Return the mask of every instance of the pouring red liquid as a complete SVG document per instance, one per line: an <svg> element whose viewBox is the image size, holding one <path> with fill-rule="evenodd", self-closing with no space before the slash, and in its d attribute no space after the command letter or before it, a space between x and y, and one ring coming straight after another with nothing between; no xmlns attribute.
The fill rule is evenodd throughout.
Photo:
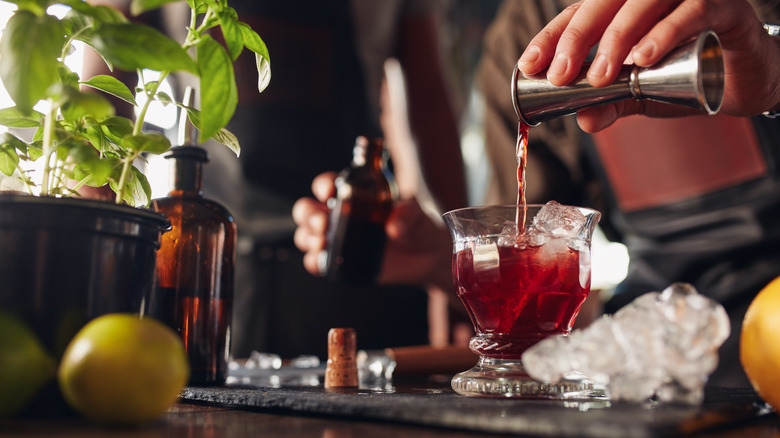
<svg viewBox="0 0 780 438"><path fill-rule="evenodd" d="M472 245L456 252L453 259L453 275L458 294L468 311L476 332L469 345L475 353L492 358L519 358L526 349L548 336L569 333L580 309L588 295L590 287L589 245L572 245L571 237L553 237L543 241L525 232L541 206L527 206L525 195L525 173L529 127L520 121L517 142L518 171L518 201L515 219L517 235L515 244L498 241L496 245Z"/></svg>

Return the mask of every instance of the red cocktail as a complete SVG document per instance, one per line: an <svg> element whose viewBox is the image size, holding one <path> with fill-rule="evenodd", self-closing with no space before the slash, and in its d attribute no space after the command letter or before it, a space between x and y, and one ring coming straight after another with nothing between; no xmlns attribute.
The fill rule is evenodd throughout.
<svg viewBox="0 0 780 438"><path fill-rule="evenodd" d="M475 368L455 376L452 385L457 392L469 395L558 398L582 395L589 390L583 382L566 382L557 387L544 386L530 379L523 369L519 358L526 349L547 336L568 333L590 289L590 237L601 215L593 210L550 203L545 206L528 204L518 216L518 206L499 206L468 208L445 213L444 217L453 236L453 277L457 292L470 315L476 334L471 340L470 348L481 357ZM518 227L517 218L524 216L526 221Z"/></svg>

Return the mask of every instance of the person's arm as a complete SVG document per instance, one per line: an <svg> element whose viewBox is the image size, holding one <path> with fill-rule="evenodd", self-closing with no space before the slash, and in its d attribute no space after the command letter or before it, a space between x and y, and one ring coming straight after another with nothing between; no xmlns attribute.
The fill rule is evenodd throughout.
<svg viewBox="0 0 780 438"><path fill-rule="evenodd" d="M752 6L745 0L581 0L558 15L532 40L519 60L518 65L524 74L537 74L547 69L547 77L554 85L565 85L572 81L580 70L591 47L598 43L598 49L588 73L588 81L595 86L605 86L615 79L621 66L627 59L640 66L649 66L660 60L674 48L705 30L713 30L720 37L723 48L726 80L722 113L737 116L751 116L780 107L780 46L767 33ZM578 122L585 131L594 132L606 127L619 117L632 114L659 116L686 115L673 106L648 102L625 102L582 111L578 115Z"/></svg>
<svg viewBox="0 0 780 438"><path fill-rule="evenodd" d="M386 225L387 240L382 271L378 280L379 284L409 284L434 285L443 290L451 290L453 286L451 274L451 265L452 245L449 233L443 225L434 221L421 208L415 198L395 203L390 217ZM313 198L305 197L296 201L291 214L297 226L294 236L295 245L304 253L303 263L306 270L315 275L322 275L320 260L321 253L326 245L325 239L328 217L327 200L335 195L335 172L327 172L317 176L312 183Z"/></svg>
<svg viewBox="0 0 780 438"><path fill-rule="evenodd" d="M407 92L407 108L411 133L417 146L423 179L442 212L467 206L467 196L464 166L460 146L459 131L448 83L443 65L438 23L434 14L409 17L403 21L401 42L398 58L404 72Z"/></svg>

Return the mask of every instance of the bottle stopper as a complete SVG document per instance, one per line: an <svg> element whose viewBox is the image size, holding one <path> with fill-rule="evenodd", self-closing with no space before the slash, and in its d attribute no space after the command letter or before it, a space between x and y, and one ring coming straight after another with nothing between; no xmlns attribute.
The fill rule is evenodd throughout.
<svg viewBox="0 0 780 438"><path fill-rule="evenodd" d="M328 334L328 358L325 373L325 381L324 385L326 388L339 387L358 387L358 373L356 356L357 352L356 333L354 329L350 328L331 328Z"/></svg>

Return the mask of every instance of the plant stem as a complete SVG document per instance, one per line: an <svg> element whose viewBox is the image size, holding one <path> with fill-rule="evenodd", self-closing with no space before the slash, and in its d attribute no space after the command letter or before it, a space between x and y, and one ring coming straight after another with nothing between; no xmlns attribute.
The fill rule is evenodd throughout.
<svg viewBox="0 0 780 438"><path fill-rule="evenodd" d="M131 156L123 159L123 166L122 171L120 175L120 179L117 185L115 201L116 204L121 204L123 199L125 190L124 190L128 175L133 162L137 156L135 153Z"/></svg>
<svg viewBox="0 0 780 438"><path fill-rule="evenodd" d="M43 141L42 148L44 159L44 166L41 187L41 196L48 196L50 192L50 175L53 171L51 167L51 156L54 151L52 146L53 142L54 128L54 121L57 111L52 99L48 99L49 109L45 116L44 122Z"/></svg>
<svg viewBox="0 0 780 438"><path fill-rule="evenodd" d="M143 84L144 92L146 95L146 100L140 110L133 131L133 135L137 135L141 133L145 117L149 107L153 100L158 90L160 85L170 73L169 71L162 71L158 79L151 90L147 90L144 82L142 73L138 72Z"/></svg>
<svg viewBox="0 0 780 438"><path fill-rule="evenodd" d="M154 98L162 81L171 73L168 71L162 71L159 78L151 89L147 89L145 81L143 77L143 71L138 71L139 75L146 99L142 107L140 108L139 113L134 125L132 135L138 135L142 133L142 129L148 109ZM133 162L139 155L139 153L134 153L129 156L122 158L123 165L119 180L117 184L115 202L121 205L124 195L125 187Z"/></svg>
<svg viewBox="0 0 780 438"><path fill-rule="evenodd" d="M72 190L77 192L81 187L82 187L90 180L90 176L88 176L84 178L76 183L72 188Z"/></svg>

